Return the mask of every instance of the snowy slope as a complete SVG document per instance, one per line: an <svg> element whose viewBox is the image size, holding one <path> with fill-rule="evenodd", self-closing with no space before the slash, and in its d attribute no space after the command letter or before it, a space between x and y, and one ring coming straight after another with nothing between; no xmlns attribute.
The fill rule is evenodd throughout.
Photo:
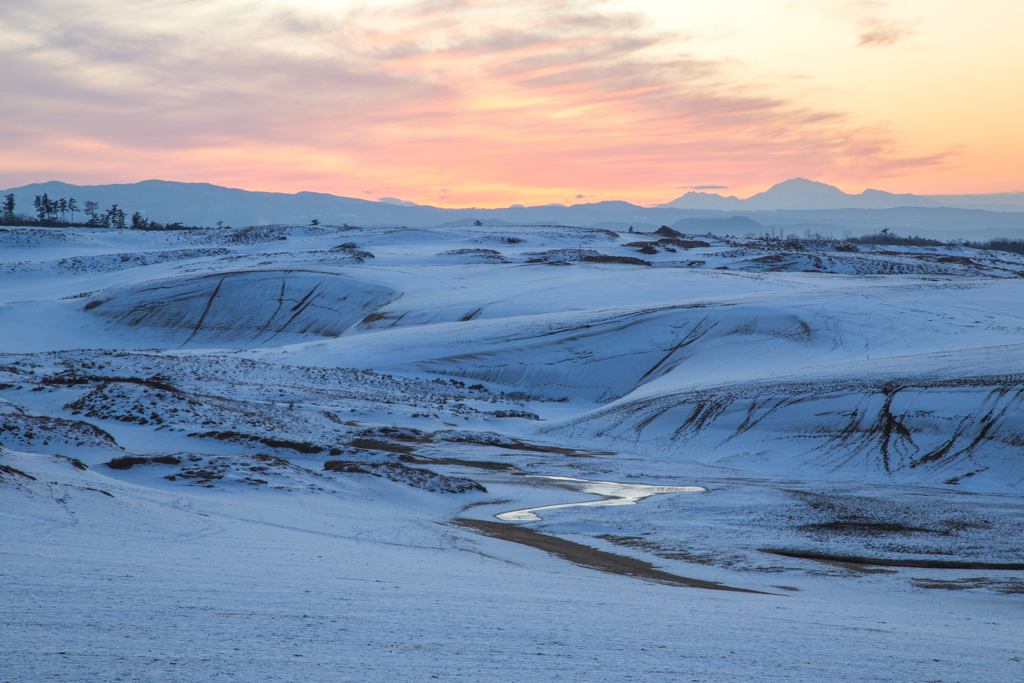
<svg viewBox="0 0 1024 683"><path fill-rule="evenodd" d="M737 238L540 225L477 226L466 222L434 229L283 226L177 232L14 229L0 233L0 584L0 648L9 680L211 680L223 674L253 680L709 680L1016 680L1024 671L1019 639L1024 537L1024 257L962 248L853 247L842 242Z"/></svg>
<svg viewBox="0 0 1024 683"><path fill-rule="evenodd" d="M249 270L162 280L120 290L104 292L101 298L93 299L85 306L95 314L108 319L116 326L165 330L161 341L170 346L262 346L301 341L307 338L340 336L348 328L394 296L391 291L330 273L302 270Z"/></svg>

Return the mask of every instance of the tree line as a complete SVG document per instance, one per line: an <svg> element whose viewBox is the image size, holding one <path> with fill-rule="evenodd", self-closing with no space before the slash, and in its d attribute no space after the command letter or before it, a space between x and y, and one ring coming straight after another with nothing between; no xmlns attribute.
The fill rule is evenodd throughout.
<svg viewBox="0 0 1024 683"><path fill-rule="evenodd" d="M186 226L179 222L164 224L145 218L138 210L132 214L129 221L127 214L116 204L105 210L101 210L98 201L85 201L83 206L79 206L76 198L50 198L47 193L35 196L33 202L34 216L17 213L14 193L6 194L0 206L0 224L11 225L32 225L83 227L98 227L118 229L161 230L171 230L192 229L196 226ZM82 214L87 220L75 222L75 213Z"/></svg>
<svg viewBox="0 0 1024 683"><path fill-rule="evenodd" d="M900 236L886 228L874 234L857 237L846 237L844 241L850 243L873 245L913 246L933 247L950 246L957 246L985 250L1001 251L1024 255L1024 239L996 238L985 241L973 241L961 239L948 241L944 241L916 236Z"/></svg>

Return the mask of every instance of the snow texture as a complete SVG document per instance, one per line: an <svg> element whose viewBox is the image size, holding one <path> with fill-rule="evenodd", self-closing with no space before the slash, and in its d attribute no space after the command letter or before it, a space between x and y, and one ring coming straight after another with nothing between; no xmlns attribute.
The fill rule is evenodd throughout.
<svg viewBox="0 0 1024 683"><path fill-rule="evenodd" d="M549 225L476 225L470 218L439 228L284 226L157 232L16 228L0 232L0 681L406 681L410 680L609 681L1012 681L1024 676L1021 598L1024 593L1024 257L962 248L875 247L828 241L714 237L665 228L645 232Z"/></svg>

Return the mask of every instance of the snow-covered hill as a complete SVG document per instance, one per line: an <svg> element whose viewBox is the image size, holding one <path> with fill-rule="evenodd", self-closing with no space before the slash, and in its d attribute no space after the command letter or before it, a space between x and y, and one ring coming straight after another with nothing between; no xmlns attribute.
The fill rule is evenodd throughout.
<svg viewBox="0 0 1024 683"><path fill-rule="evenodd" d="M548 680L570 673L578 680L1012 680L1020 675L1019 621L1024 533L1024 257L959 247L875 247L840 242L544 225L475 226L469 220L439 228L287 226L166 232L13 228L0 232L0 575L7 597L0 628L10 680L208 680L221 670L258 680L405 680L422 678Z"/></svg>

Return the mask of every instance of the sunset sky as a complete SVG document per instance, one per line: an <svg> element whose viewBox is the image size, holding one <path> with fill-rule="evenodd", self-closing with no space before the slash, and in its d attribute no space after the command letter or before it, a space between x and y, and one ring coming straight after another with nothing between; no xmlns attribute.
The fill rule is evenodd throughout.
<svg viewBox="0 0 1024 683"><path fill-rule="evenodd" d="M308 190L369 199L392 197L440 206L496 206L624 200L639 204L664 203L695 187L744 197L797 175L831 183L850 193L872 188L923 194L1024 191L1024 3L1019 0L730 0L706 1L458 0L399 3L297 0L3 0L0 9L0 188L56 179L78 184L132 182L154 178L281 192Z"/></svg>

